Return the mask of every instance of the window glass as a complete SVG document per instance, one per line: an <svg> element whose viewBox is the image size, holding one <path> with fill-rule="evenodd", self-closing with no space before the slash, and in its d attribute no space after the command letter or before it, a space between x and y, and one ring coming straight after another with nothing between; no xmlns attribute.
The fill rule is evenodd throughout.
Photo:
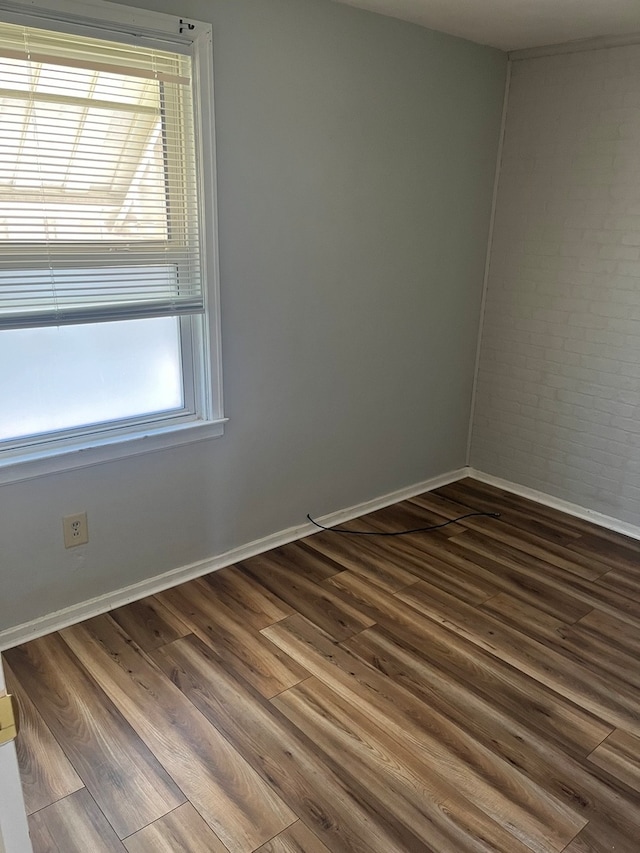
<svg viewBox="0 0 640 853"><path fill-rule="evenodd" d="M183 405L182 373L179 318L154 318L149 319L71 326L10 330L0 333L0 398L4 402L0 409L0 441L59 430L180 409Z"/></svg>

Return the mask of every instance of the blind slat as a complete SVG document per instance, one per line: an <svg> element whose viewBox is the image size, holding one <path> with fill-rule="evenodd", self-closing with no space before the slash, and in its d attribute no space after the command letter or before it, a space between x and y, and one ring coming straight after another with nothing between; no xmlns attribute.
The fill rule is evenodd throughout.
<svg viewBox="0 0 640 853"><path fill-rule="evenodd" d="M131 66L123 66L112 63L95 61L89 57L80 59L68 57L63 60L54 54L46 54L35 51L15 50L0 47L0 56L7 59L27 60L36 63L46 65L58 65L94 71L102 71L131 77L135 76L145 79L150 79L182 85L190 84L189 78L167 73L157 69Z"/></svg>
<svg viewBox="0 0 640 853"><path fill-rule="evenodd" d="M6 329L200 313L204 310L200 257L190 65L188 56L94 39L85 39L9 24L0 24L0 74L5 88L0 91L0 329Z"/></svg>
<svg viewBox="0 0 640 853"><path fill-rule="evenodd" d="M118 304L97 306L92 310L70 308L63 311L39 311L35 309L30 313L0 314L0 331L40 327L47 327L151 318L188 316L205 312L200 299L184 300L177 305L171 302L148 302L133 303L122 306Z"/></svg>

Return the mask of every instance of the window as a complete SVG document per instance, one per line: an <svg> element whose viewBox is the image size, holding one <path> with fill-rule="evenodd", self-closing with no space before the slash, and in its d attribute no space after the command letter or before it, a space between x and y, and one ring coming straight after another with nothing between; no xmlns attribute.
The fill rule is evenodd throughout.
<svg viewBox="0 0 640 853"><path fill-rule="evenodd" d="M209 27L136 11L136 36L125 33L127 10L117 13L120 20L85 23L68 3L54 24L49 16L10 14L0 15L0 401L0 479L25 476L215 435L222 432L215 242ZM154 24L141 37L140 15Z"/></svg>

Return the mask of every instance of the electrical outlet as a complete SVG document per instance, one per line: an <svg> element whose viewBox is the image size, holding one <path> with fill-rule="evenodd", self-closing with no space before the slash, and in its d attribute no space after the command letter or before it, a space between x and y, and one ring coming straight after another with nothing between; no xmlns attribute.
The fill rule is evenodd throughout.
<svg viewBox="0 0 640 853"><path fill-rule="evenodd" d="M63 522L64 544L66 548L69 548L88 543L88 537L87 514L84 512L64 517Z"/></svg>

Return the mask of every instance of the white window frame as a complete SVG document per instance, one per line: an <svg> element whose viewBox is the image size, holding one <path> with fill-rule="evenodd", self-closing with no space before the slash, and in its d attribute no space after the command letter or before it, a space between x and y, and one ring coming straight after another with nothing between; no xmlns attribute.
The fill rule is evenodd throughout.
<svg viewBox="0 0 640 853"><path fill-rule="evenodd" d="M51 442L0 454L0 484L18 481L221 436L227 419L223 416L219 273L218 256L213 84L212 28L210 24L97 0L0 0L0 21L136 44L143 40L165 50L186 50L192 57L194 89L193 93L200 224L201 266L206 314L188 318L187 323L196 333L183 355L191 356L192 371L182 364L186 391L195 402L195 414L187 417L151 417L112 429L107 425L81 428L64 439L55 439L53 432Z"/></svg>

